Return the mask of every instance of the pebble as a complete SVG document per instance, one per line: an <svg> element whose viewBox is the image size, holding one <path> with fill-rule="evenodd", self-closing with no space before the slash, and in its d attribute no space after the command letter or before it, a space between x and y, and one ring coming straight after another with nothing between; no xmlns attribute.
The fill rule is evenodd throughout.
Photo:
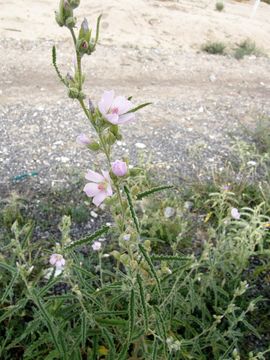
<svg viewBox="0 0 270 360"><path fill-rule="evenodd" d="M90 214L93 218L97 218L98 216L98 214L96 212L92 211L91 210Z"/></svg>
<svg viewBox="0 0 270 360"><path fill-rule="evenodd" d="M138 149L142 149L146 148L146 145L142 143L136 143L135 145Z"/></svg>
<svg viewBox="0 0 270 360"><path fill-rule="evenodd" d="M170 207L166 207L164 211L164 216L165 218L169 218L175 215L175 211L176 212L174 208Z"/></svg>

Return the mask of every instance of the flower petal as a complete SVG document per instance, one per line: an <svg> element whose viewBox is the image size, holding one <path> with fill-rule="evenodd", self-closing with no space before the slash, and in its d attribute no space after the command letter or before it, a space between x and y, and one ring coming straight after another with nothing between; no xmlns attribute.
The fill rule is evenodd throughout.
<svg viewBox="0 0 270 360"><path fill-rule="evenodd" d="M103 192L99 192L93 199L93 203L98 207L106 198L108 196L105 191L101 191Z"/></svg>
<svg viewBox="0 0 270 360"><path fill-rule="evenodd" d="M119 122L119 115L117 114L106 114L105 117L110 123L114 124L118 124Z"/></svg>
<svg viewBox="0 0 270 360"><path fill-rule="evenodd" d="M124 96L117 96L114 100L111 106L111 108L118 108L119 110L119 114L123 114L132 109L133 105L131 102L132 101L127 100Z"/></svg>
<svg viewBox="0 0 270 360"><path fill-rule="evenodd" d="M102 182L104 181L104 177L98 173L94 171L90 170L89 170L85 176L85 180L86 179L93 182L98 183Z"/></svg>
<svg viewBox="0 0 270 360"><path fill-rule="evenodd" d="M112 104L114 96L114 91L112 90L110 91L104 91L103 95L102 96L101 100L98 104L98 107L101 113L104 115L108 112Z"/></svg>
<svg viewBox="0 0 270 360"><path fill-rule="evenodd" d="M128 113L130 114L121 115L119 118L118 124L122 124L128 122L129 122L135 119L135 114L133 113Z"/></svg>
<svg viewBox="0 0 270 360"><path fill-rule="evenodd" d="M100 191L98 188L98 184L94 183L90 183L86 184L84 188L84 192L86 193L88 197L92 197L97 195Z"/></svg>

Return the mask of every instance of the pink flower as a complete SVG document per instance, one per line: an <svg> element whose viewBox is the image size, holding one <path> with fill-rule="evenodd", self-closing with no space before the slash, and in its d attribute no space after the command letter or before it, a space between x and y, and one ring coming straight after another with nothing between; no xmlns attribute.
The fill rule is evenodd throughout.
<svg viewBox="0 0 270 360"><path fill-rule="evenodd" d="M128 170L126 162L118 160L116 160L116 161L112 163L112 171L114 174L115 175L121 177L126 175Z"/></svg>
<svg viewBox="0 0 270 360"><path fill-rule="evenodd" d="M116 125L125 123L134 120L135 116L134 113L126 113L133 108L133 104L123 96L118 96L114 98L114 91L112 90L110 91L105 91L102 96L101 100L98 104L99 110L104 117L111 123Z"/></svg>
<svg viewBox="0 0 270 360"><path fill-rule="evenodd" d="M232 208L231 210L231 214L232 218L236 219L234 220L239 220L241 215L240 214L237 208Z"/></svg>
<svg viewBox="0 0 270 360"><path fill-rule="evenodd" d="M108 197L112 196L113 193L111 185L111 180L108 172L102 170L102 175L98 173L91 170L89 170L85 177L88 180L92 182L86 184L84 188L84 190L88 197L93 197L93 203L97 206L98 206Z"/></svg>
<svg viewBox="0 0 270 360"><path fill-rule="evenodd" d="M54 266L58 269L63 268L65 264L65 260L61 254L55 254L57 253L50 255L50 261L49 259L50 264Z"/></svg>
<svg viewBox="0 0 270 360"><path fill-rule="evenodd" d="M102 245L101 242L97 241L95 241L92 245L93 250L95 251L99 251L100 250Z"/></svg>
<svg viewBox="0 0 270 360"><path fill-rule="evenodd" d="M91 142L89 138L86 134L82 133L83 134L78 135L76 139L77 144L84 146L88 146Z"/></svg>

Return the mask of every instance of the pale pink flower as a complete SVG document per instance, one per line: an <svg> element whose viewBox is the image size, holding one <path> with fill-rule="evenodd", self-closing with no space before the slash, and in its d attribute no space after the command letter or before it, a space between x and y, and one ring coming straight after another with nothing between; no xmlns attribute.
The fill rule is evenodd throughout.
<svg viewBox="0 0 270 360"><path fill-rule="evenodd" d="M126 162L118 160L116 160L116 161L112 163L112 171L114 174L115 175L121 177L126 175L128 170Z"/></svg>
<svg viewBox="0 0 270 360"><path fill-rule="evenodd" d="M54 266L59 269L63 267L64 267L65 263L65 261L64 257L60 254L55 253L50 256L50 261L49 259L50 264Z"/></svg>
<svg viewBox="0 0 270 360"><path fill-rule="evenodd" d="M91 142L91 141L87 135L83 133L79 135L78 135L76 139L77 144L84 146L88 146Z"/></svg>
<svg viewBox="0 0 270 360"><path fill-rule="evenodd" d="M133 108L133 104L123 96L118 96L114 98L115 94L113 90L109 91L105 91L102 96L101 100L98 104L99 110L104 117L111 123L116 125L125 123L134 120L135 116L135 113L126 113Z"/></svg>
<svg viewBox="0 0 270 360"><path fill-rule="evenodd" d="M233 219L238 220L239 220L241 216L237 208L232 208L231 211L231 215Z"/></svg>
<svg viewBox="0 0 270 360"><path fill-rule="evenodd" d="M102 245L101 242L97 241L95 241L92 245L93 250L95 251L99 251L100 250Z"/></svg>
<svg viewBox="0 0 270 360"><path fill-rule="evenodd" d="M88 180L92 182L86 184L84 188L84 190L88 197L93 197L93 203L97 206L98 206L108 197L112 196L113 193L111 185L111 180L109 174L109 172L105 171L102 170L102 175L98 173L91 170L89 170L85 177Z"/></svg>

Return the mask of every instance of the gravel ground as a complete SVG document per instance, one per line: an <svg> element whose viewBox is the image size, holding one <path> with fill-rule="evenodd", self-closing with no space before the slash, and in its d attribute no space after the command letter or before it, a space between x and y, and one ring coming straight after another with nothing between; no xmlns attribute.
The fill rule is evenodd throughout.
<svg viewBox="0 0 270 360"><path fill-rule="evenodd" d="M208 55L192 52L187 53L177 50L133 47L128 45L121 47L102 45L94 56L84 61L87 76L86 87L92 89L91 83L95 84L91 98L96 104L104 89L114 88L117 94L133 95L136 104L150 100L153 104L139 112L134 123L122 126L124 140L115 146L115 158L130 154L132 164L136 164L142 152L146 154L144 160L155 164L154 170L157 174L161 172L177 183L184 177L198 175L203 167L215 165L222 168L231 148L231 138L228 134L239 134L243 132L241 124L252 126L261 115L270 115L270 92L269 59L252 56L239 61L229 57ZM92 167L94 157L76 145L75 140L77 135L82 132L93 134L82 113L77 102L66 98L65 90L61 87L51 66L49 56L52 42L12 41L4 40L0 46L0 60L6 59L1 68L3 82L0 86L1 95L0 102L0 179L1 194L7 193L18 187L18 182L14 184L14 177L34 172L39 174L35 177L20 179L26 189L58 186L69 187L71 173L83 174L87 169ZM71 57L67 41L59 44L59 66L64 72L68 70L65 59ZM18 53L21 57L21 66L17 64ZM29 63L31 56L35 61Z"/></svg>

